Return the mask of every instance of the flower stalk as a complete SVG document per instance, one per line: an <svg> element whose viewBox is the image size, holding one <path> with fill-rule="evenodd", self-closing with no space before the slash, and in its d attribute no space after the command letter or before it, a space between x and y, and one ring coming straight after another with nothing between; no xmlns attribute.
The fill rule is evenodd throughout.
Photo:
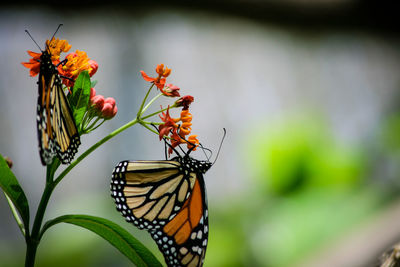
<svg viewBox="0 0 400 267"><path fill-rule="evenodd" d="M53 159L53 163L47 166L46 177L46 183L45 188L43 193L36 213L35 218L30 237L26 240L27 244L27 247L25 263L25 267L33 267L35 262L37 248L39 244L40 240L40 231L47 206L52 193L56 185L53 180L54 175L56 170L59 166L61 162L57 159Z"/></svg>

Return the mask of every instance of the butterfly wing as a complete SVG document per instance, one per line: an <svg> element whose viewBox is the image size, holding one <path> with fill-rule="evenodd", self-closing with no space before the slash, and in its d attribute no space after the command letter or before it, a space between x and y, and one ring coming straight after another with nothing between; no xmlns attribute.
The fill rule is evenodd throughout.
<svg viewBox="0 0 400 267"><path fill-rule="evenodd" d="M63 164L70 163L74 156L80 143L80 139L71 109L69 105L63 90L61 80L55 67L51 62L50 55L44 50L41 60L41 67L39 75L38 88L39 92L37 108L37 124L40 156L43 165L47 165L51 163L54 156L57 156Z"/></svg>
<svg viewBox="0 0 400 267"><path fill-rule="evenodd" d="M182 208L176 216L175 216L164 226L163 231L154 231L150 233L156 242L159 248L163 253L168 266L189 266L194 267L203 265L208 239L208 211L202 174L198 174L191 194L184 204Z"/></svg>
<svg viewBox="0 0 400 267"><path fill-rule="evenodd" d="M118 209L127 220L140 229L147 229L163 254L168 266L202 266L206 249L208 234L207 202L202 174L188 171L181 163L175 160L167 160L163 161L124 161L118 164L114 170L111 185L111 193L116 203Z"/></svg>

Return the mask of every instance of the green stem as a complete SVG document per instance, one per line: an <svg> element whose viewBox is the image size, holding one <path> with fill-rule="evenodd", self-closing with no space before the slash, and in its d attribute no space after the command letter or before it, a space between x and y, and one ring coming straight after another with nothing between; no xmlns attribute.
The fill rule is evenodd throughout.
<svg viewBox="0 0 400 267"><path fill-rule="evenodd" d="M160 93L151 100L149 102L142 110L143 111L139 114L141 115L150 107L152 103L158 99L158 98L164 94Z"/></svg>
<svg viewBox="0 0 400 267"><path fill-rule="evenodd" d="M87 131L88 130L92 130L90 129L102 118L98 117L96 120L89 125L89 124L91 121L88 122L87 127L85 127Z"/></svg>
<svg viewBox="0 0 400 267"><path fill-rule="evenodd" d="M92 129L90 129L90 131L94 131L95 130L103 124L106 120L104 119L102 122ZM97 121L96 120L96 122L97 122Z"/></svg>
<svg viewBox="0 0 400 267"><path fill-rule="evenodd" d="M85 134L85 129L89 128L86 126L89 125L93 118L95 112L91 109L89 107L89 111L85 113L85 115L80 125L80 134Z"/></svg>
<svg viewBox="0 0 400 267"><path fill-rule="evenodd" d="M57 169L61 164L60 160L58 158L54 158L53 162L49 165L47 166L46 173L46 181L47 183L51 183L53 181L54 175Z"/></svg>
<svg viewBox="0 0 400 267"><path fill-rule="evenodd" d="M37 248L39 244L39 238L40 230L44 216L45 211L51 195L53 191L55 186L54 183L47 183L42 196L36 215L32 230L31 236L28 242L27 243L27 252L25 266L27 267L34 266L35 259Z"/></svg>
<svg viewBox="0 0 400 267"><path fill-rule="evenodd" d="M144 120L158 114L163 112L169 109L177 108L176 107L174 103L173 105L166 108L164 108L158 111L145 116L140 119L143 120Z"/></svg>
<svg viewBox="0 0 400 267"><path fill-rule="evenodd" d="M33 267L35 262L35 258L38 244L32 241L34 240L30 239L28 240L27 241L27 247L25 261L25 267Z"/></svg>
<svg viewBox="0 0 400 267"><path fill-rule="evenodd" d="M148 125L144 123L139 123L150 131L156 134L157 135L159 135L159 133L153 129L148 126Z"/></svg>
<svg viewBox="0 0 400 267"><path fill-rule="evenodd" d="M140 118L141 115L143 111L142 112L145 102L146 101L149 94L154 85L154 82L150 87L145 96L142 102L139 110L137 114L137 118Z"/></svg>
<svg viewBox="0 0 400 267"><path fill-rule="evenodd" d="M145 124L158 125L164 124L164 122L157 122L145 121L141 121L141 124Z"/></svg>
<svg viewBox="0 0 400 267"><path fill-rule="evenodd" d="M106 142L128 128L136 124L139 121L136 119L134 119L121 127L117 129L102 139L87 150L82 154L65 169L55 180L54 183L56 186L75 166L92 152L104 143Z"/></svg>
<svg viewBox="0 0 400 267"><path fill-rule="evenodd" d="M81 122L80 125L79 133L80 135L84 133L83 132L84 129L90 114L91 114L91 112L90 107L88 111L89 112L85 112L84 117L83 117Z"/></svg>
<svg viewBox="0 0 400 267"><path fill-rule="evenodd" d="M46 183L44 191L40 202L36 214L30 237L27 240L27 247L25 263L25 267L34 267L36 253L39 242L39 238L40 230L49 199L55 187L55 183L53 181L54 174L60 163L59 159L55 159L51 164L47 166L46 179Z"/></svg>

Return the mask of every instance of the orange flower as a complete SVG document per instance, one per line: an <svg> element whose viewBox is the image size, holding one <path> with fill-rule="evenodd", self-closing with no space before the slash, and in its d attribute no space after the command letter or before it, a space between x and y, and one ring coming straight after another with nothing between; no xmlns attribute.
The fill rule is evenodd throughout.
<svg viewBox="0 0 400 267"><path fill-rule="evenodd" d="M67 40L59 40L58 38L56 39L53 38L51 41L47 40L46 43L46 48L48 53L52 56L51 58L53 62L59 62L60 54L63 52L68 52L71 48L72 47L68 42Z"/></svg>
<svg viewBox="0 0 400 267"><path fill-rule="evenodd" d="M168 136L171 140L170 142L172 147L168 150L170 155L172 153L172 149L181 144L187 143L188 149L196 150L197 145L199 142L197 139L197 135L191 135L186 141L186 136L191 133L192 120L192 116L188 109L182 109L180 118L175 119L170 117L169 112L169 107L166 113L163 112L160 116L161 120L165 123L159 126L159 133L160 141L164 136ZM179 124L177 123L182 122Z"/></svg>
<svg viewBox="0 0 400 267"><path fill-rule="evenodd" d="M191 132L191 128L192 122L191 124L192 119L192 115L190 113L188 109L181 111L181 117L175 120L176 123L180 121L182 122L182 123L179 129L179 135L183 138Z"/></svg>
<svg viewBox="0 0 400 267"><path fill-rule="evenodd" d="M39 73L40 69L40 56L43 54L27 50L28 53L32 58L29 59L29 62L22 62L21 64L25 67L29 69L30 69L30 76L33 77L37 75Z"/></svg>
<svg viewBox="0 0 400 267"><path fill-rule="evenodd" d="M185 95L187 96L184 96L178 99L175 103L176 106L178 107L182 106L183 108L183 110L185 110L189 109L189 105L194 101L194 97L189 95Z"/></svg>
<svg viewBox="0 0 400 267"><path fill-rule="evenodd" d="M189 149L193 149L191 150L195 151L198 144L199 144L199 140L197 139L197 135L193 135L189 136L189 137L187 141L187 148Z"/></svg>
<svg viewBox="0 0 400 267"><path fill-rule="evenodd" d="M158 76L167 77L170 75L171 71L172 70L165 67L165 68L164 70L164 65L162 64L158 64L156 68L156 72L160 75Z"/></svg>
<svg viewBox="0 0 400 267"><path fill-rule="evenodd" d="M73 86L74 82L81 72L87 70L91 77L98 68L91 68L94 67L98 64L93 64L94 61L89 59L86 52L77 50L75 53L71 53L66 56L66 63L63 65L59 65L58 69L60 74L70 79L63 79L64 84L69 87Z"/></svg>
<svg viewBox="0 0 400 267"><path fill-rule="evenodd" d="M172 84L167 84L162 91L160 88L160 90L165 96L174 97L179 97L180 95L178 91L181 89L177 86Z"/></svg>
<svg viewBox="0 0 400 267"><path fill-rule="evenodd" d="M66 40L52 39L51 41L47 40L46 43L46 50L51 56L51 61L52 59L53 64L57 65L60 61L59 59L62 52L68 52L71 47ZM32 57L29 61L30 62L22 62L22 65L30 69L30 76L34 77L38 74L40 70L40 66L41 58L42 53L38 53L27 50L28 54Z"/></svg>
<svg viewBox="0 0 400 267"><path fill-rule="evenodd" d="M192 129L191 127L192 125L191 120L192 122L192 116L188 109L182 109L180 118L179 119L182 123L180 126L179 131L179 135L181 138L181 143L187 143L187 144L188 149L196 150L196 144L199 144L199 141L197 139L197 135L192 135L187 139L186 140L186 136L190 134Z"/></svg>
<svg viewBox="0 0 400 267"><path fill-rule="evenodd" d="M171 135L170 138L171 136L171 141L170 141L172 148L171 146L168 150L169 155L172 154L173 150L173 148L174 148L182 143L184 143L184 141L179 135L177 132L178 131L172 131Z"/></svg>
<svg viewBox="0 0 400 267"><path fill-rule="evenodd" d="M172 132L176 132L178 128L178 125L176 124L174 119L170 117L169 111L169 107L168 106L166 113L162 112L161 116L160 114L159 116L164 123L164 124L159 125L159 129L158 127L159 132L159 136L160 140L165 136L169 136L172 130Z"/></svg>
<svg viewBox="0 0 400 267"><path fill-rule="evenodd" d="M166 80L165 78L169 76L172 70L165 67L165 69L163 64L158 64L156 68L156 71L158 75L158 77L152 78L154 77L149 77L144 71L140 71L142 76L144 80L155 84L160 91L166 95L163 90Z"/></svg>

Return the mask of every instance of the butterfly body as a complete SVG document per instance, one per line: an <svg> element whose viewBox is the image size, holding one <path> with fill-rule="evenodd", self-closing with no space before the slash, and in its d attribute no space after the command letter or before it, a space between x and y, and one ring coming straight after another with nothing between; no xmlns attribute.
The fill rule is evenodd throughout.
<svg viewBox="0 0 400 267"><path fill-rule="evenodd" d="M51 55L46 48L40 57L40 68L38 84L37 122L39 145L39 151L42 164L45 165L51 164L53 157L57 156L63 164L70 163L74 156L80 143L80 139L73 115L67 99L64 93L60 76L55 65L51 62Z"/></svg>
<svg viewBox="0 0 400 267"><path fill-rule="evenodd" d="M168 266L202 266L208 241L208 217L207 200L203 175L211 166L211 162L195 160L187 155L183 157L176 157L170 160L150 161L122 161L115 168L112 176L111 187L111 194L115 201L117 208L128 221L140 229L144 229L149 232L163 254Z"/></svg>

